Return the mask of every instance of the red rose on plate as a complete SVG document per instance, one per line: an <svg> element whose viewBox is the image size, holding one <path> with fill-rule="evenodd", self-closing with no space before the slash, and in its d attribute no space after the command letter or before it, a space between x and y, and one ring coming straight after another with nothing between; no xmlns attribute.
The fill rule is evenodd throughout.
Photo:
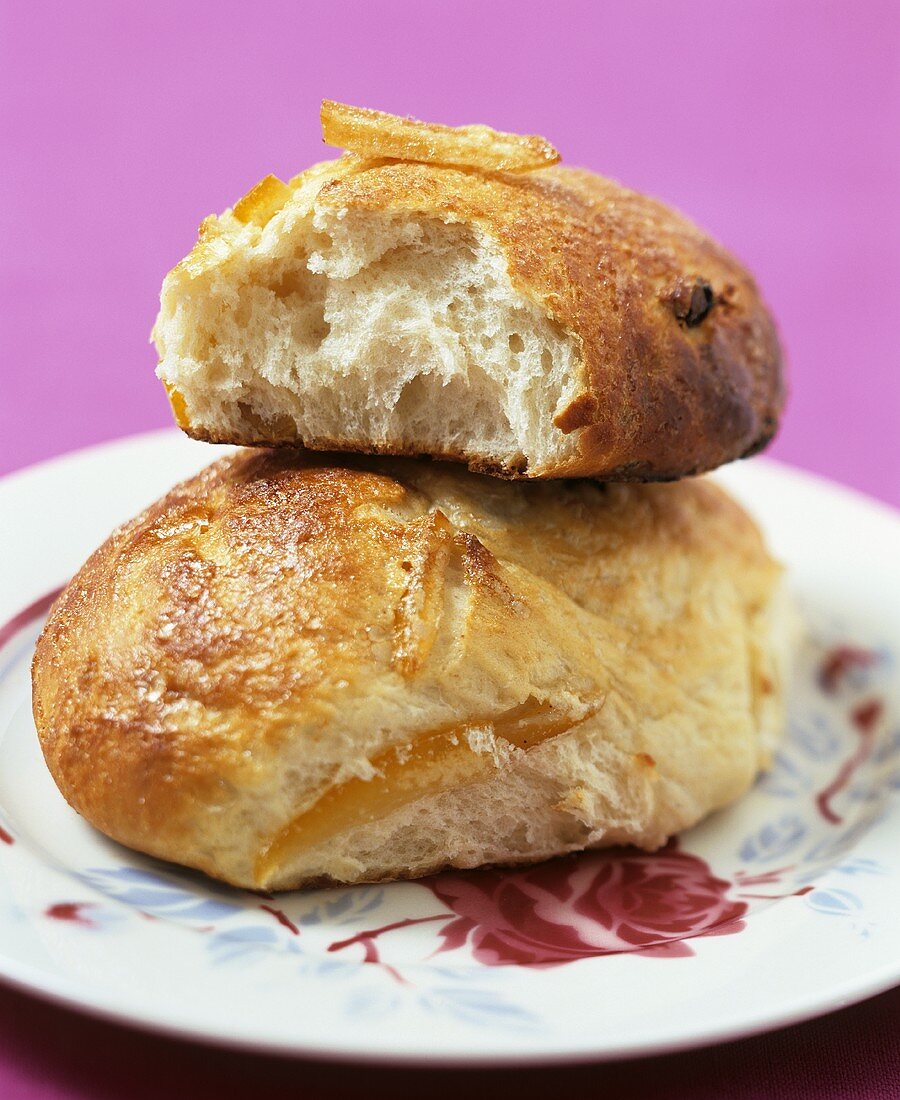
<svg viewBox="0 0 900 1100"><path fill-rule="evenodd" d="M457 916L441 930L443 952L469 942L476 959L487 965L552 965L592 956L638 951L644 954L688 955L693 953L683 940L705 934L721 934L739 931L747 905L727 898L729 883L716 877L701 858L680 851L673 843L654 854L624 849L589 853L558 859L522 870L492 870L442 874L424 882Z"/></svg>

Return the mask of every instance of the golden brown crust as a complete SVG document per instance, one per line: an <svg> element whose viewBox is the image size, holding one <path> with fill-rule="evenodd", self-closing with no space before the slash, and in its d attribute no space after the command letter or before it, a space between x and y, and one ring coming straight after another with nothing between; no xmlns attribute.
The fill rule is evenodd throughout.
<svg viewBox="0 0 900 1100"><path fill-rule="evenodd" d="M769 600L778 575L749 517L718 488L701 480L668 486L505 484L445 465L398 459L355 459L286 451L237 453L204 470L119 530L90 558L56 603L37 645L33 666L35 719L48 766L67 800L95 826L125 844L243 885L297 881L258 877L258 853L339 776L367 776L366 765L458 723L493 714L508 722L526 702L552 740L562 742L587 726L604 739L626 738L639 784L650 770L678 789L690 786L700 811L659 811L647 843L659 843L667 828L732 799L752 777L760 759L748 677L748 630ZM664 715L665 738L640 732ZM390 876L424 873L412 862ZM382 874L375 864L356 878Z"/></svg>
<svg viewBox="0 0 900 1100"><path fill-rule="evenodd" d="M489 456L466 449L434 456L467 462L472 469L508 477L592 477L604 480L667 480L699 473L763 449L776 432L785 397L782 356L775 327L751 276L735 258L686 218L661 203L587 171L557 166L525 173L490 173L432 164L380 161L349 156L315 166L290 181L297 200L323 208L403 212L472 225L498 242L507 259L514 288L539 305L561 330L575 338L582 358L580 384L572 400L547 426L547 432L578 433L574 456L538 469L493 462ZM221 223L208 227L192 254L179 267L185 278L228 260L231 232ZM219 440L246 445L271 445L296 442L342 450L360 450L360 444L342 439L309 441L280 438L262 424L257 438L251 429ZM186 428L198 438L208 438L201 423ZM386 453L391 444L364 448L371 453ZM394 445L390 453L412 453Z"/></svg>

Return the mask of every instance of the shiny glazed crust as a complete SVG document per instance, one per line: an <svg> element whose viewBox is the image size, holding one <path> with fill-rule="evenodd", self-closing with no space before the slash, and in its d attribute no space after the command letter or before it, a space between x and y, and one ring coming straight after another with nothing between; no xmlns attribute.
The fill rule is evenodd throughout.
<svg viewBox="0 0 900 1100"><path fill-rule="evenodd" d="M443 464L403 459L359 459L288 452L242 452L214 464L117 531L88 561L54 606L33 658L34 714L47 764L66 799L96 827L122 843L242 886L288 888L314 881L355 881L416 876L446 865L521 862L591 846L629 841L650 848L744 791L766 759L780 728L782 685L773 599L780 575L747 515L716 486L701 480L669 485L507 484ZM393 804L381 798L391 777Z"/></svg>
<svg viewBox="0 0 900 1100"><path fill-rule="evenodd" d="M504 253L514 288L541 308L581 348L580 383L572 400L547 423L547 432L577 433L578 449L564 461L535 470L497 464L491 457L464 448L434 456L464 461L473 469L506 477L591 477L606 480L669 480L703 471L762 450L775 433L785 396L781 352L774 324L750 275L735 258L687 219L661 203L587 171L556 166L524 173L491 173L430 164L370 160L348 156L316 166L267 195L261 226L283 215L286 224L304 208L360 209L429 216L473 226L496 241ZM166 280L169 293L213 266L225 266L241 247L246 210L241 219L207 219L197 247ZM179 425L196 438L249 445L306 443L251 429L226 437L212 433L175 408ZM337 438L312 443L333 449L371 450L357 443ZM407 444L402 453L421 453ZM279 233L277 220L266 231ZM391 444L370 448L385 453Z"/></svg>

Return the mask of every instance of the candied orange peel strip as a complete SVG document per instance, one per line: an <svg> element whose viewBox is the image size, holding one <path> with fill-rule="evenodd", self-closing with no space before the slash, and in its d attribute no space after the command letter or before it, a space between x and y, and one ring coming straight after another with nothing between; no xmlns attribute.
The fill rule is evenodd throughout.
<svg viewBox="0 0 900 1100"><path fill-rule="evenodd" d="M270 174L265 177L234 205L233 210L234 217L245 224L251 222L262 227L284 206L291 194L291 188L276 176Z"/></svg>
<svg viewBox="0 0 900 1100"><path fill-rule="evenodd" d="M175 387L168 383L164 383L174 418L178 427L186 431L190 426L190 421L187 413L186 404L183 396Z"/></svg>
<svg viewBox="0 0 900 1100"><path fill-rule="evenodd" d="M421 799L447 790L489 780L499 767L492 754L474 749L466 738L473 730L488 730L496 738L514 748L527 751L570 730L597 711L597 706L578 719L530 698L522 704L492 718L459 723L421 732L409 744L385 750L371 761L377 774L371 779L351 778L324 790L313 804L286 824L257 854L254 872L257 884L264 888L289 860L349 829L376 822Z"/></svg>
<svg viewBox="0 0 900 1100"><path fill-rule="evenodd" d="M423 122L370 109L351 106L326 99L322 101L320 116L325 143L365 157L404 160L493 171L524 172L553 165L561 159L558 151L542 137L499 132L482 125L451 127Z"/></svg>

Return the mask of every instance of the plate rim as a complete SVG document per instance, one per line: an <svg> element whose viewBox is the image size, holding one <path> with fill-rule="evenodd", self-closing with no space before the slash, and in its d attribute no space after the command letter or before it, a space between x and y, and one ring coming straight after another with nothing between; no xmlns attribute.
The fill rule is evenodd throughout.
<svg viewBox="0 0 900 1100"><path fill-rule="evenodd" d="M100 1021L183 1042L196 1042L212 1048L352 1065L376 1065L382 1067L481 1069L596 1064L662 1056L723 1045L817 1019L865 1001L900 985L900 963L884 969L891 972L880 976L862 988L850 979L830 992L828 1001L823 997L799 998L777 1014L758 1014L749 1021L729 1024L694 1035L687 1035L651 1044L622 1044L602 1050L576 1045L555 1052L522 1050L515 1053L465 1052L405 1052L342 1046L292 1040L257 1039L246 1035L224 1035L221 1031L166 1019L161 1013L133 1010L126 1012L107 1003L108 998L92 994L87 999L66 981L30 982L27 972L42 973L35 968L19 964L17 974L5 966L10 960L0 952L0 984L50 1004Z"/></svg>

